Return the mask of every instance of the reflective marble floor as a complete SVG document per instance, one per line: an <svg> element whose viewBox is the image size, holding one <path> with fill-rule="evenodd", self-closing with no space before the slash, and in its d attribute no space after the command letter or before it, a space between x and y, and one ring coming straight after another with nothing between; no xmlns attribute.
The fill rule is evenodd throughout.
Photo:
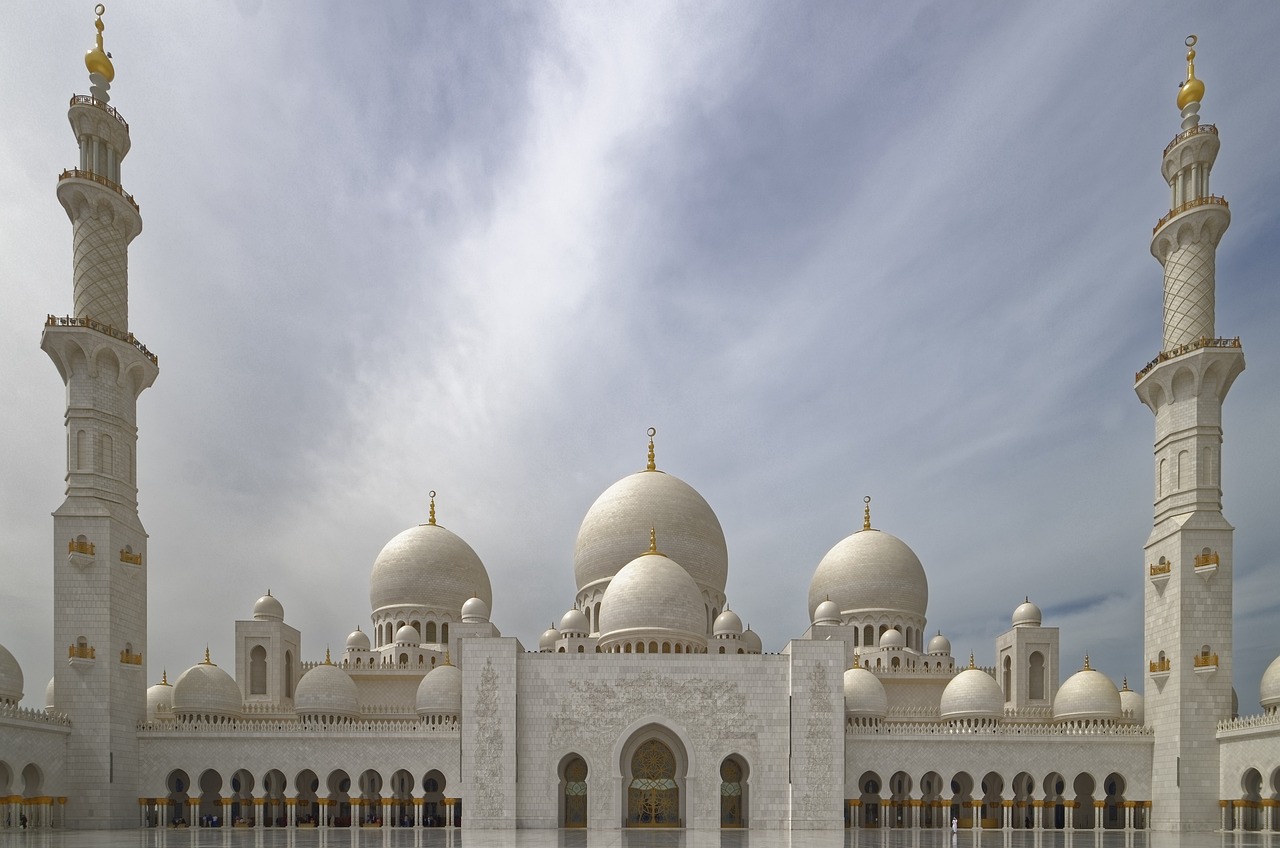
<svg viewBox="0 0 1280 848"><path fill-rule="evenodd" d="M813 832L747 831L604 831L525 830L513 831L445 830L250 830L222 829L94 831L0 831L0 848L776 848L1038 848L1280 848L1280 834L1217 834L1075 833L996 832L953 834L945 831L902 830Z"/></svg>

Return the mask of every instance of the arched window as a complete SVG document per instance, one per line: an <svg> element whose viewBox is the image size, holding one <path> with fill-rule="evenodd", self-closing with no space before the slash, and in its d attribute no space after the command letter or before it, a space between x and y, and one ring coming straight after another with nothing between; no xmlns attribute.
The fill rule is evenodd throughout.
<svg viewBox="0 0 1280 848"><path fill-rule="evenodd" d="M250 695L267 695L267 650L261 645L255 645L250 652L250 667L249 671L250 683Z"/></svg>
<svg viewBox="0 0 1280 848"><path fill-rule="evenodd" d="M84 430L79 430L76 435L75 460L75 466L77 470L87 470L87 445L86 434Z"/></svg>
<svg viewBox="0 0 1280 848"><path fill-rule="evenodd" d="M435 622L428 621L425 626L425 632L424 641L427 643L436 643L436 638L437 630Z"/></svg>
<svg viewBox="0 0 1280 848"><path fill-rule="evenodd" d="M294 665L292 651L286 651L285 656L284 679L285 698L292 698L294 693Z"/></svg>
<svg viewBox="0 0 1280 848"><path fill-rule="evenodd" d="M446 622L441 624L441 642L447 644L449 641L449 624Z"/></svg>
<svg viewBox="0 0 1280 848"><path fill-rule="evenodd" d="M110 435L105 434L101 434L99 442L99 465L98 472L106 474L113 474L114 470L114 458L113 441Z"/></svg>
<svg viewBox="0 0 1280 848"><path fill-rule="evenodd" d="M1011 683L1011 672L1012 660L1010 656L1006 656L1003 663L1002 686L1004 694L1004 699L1006 703L1013 701Z"/></svg>
<svg viewBox="0 0 1280 848"><path fill-rule="evenodd" d="M1043 654L1037 651L1032 653L1029 658L1028 671L1028 681L1029 699L1034 700L1045 700L1045 662Z"/></svg>

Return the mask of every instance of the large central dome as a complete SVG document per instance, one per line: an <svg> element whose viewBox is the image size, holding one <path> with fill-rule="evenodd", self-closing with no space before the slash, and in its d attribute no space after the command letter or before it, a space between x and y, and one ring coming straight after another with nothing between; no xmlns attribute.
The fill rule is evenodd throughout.
<svg viewBox="0 0 1280 848"><path fill-rule="evenodd" d="M423 607L457 615L468 599L477 596L492 608L491 584L484 565L471 547L462 539L442 526L431 523L408 528L389 541L376 558L370 579L370 600L373 613L388 607Z"/></svg>
<svg viewBox="0 0 1280 848"><path fill-rule="evenodd" d="M574 570L578 591L595 582L612 578L645 547L651 529L657 529L665 553L682 566L698 585L723 593L727 580L728 558L724 534L716 515L698 492L677 477L657 470L648 470L629 475L607 489L588 510L578 533L574 556Z"/></svg>

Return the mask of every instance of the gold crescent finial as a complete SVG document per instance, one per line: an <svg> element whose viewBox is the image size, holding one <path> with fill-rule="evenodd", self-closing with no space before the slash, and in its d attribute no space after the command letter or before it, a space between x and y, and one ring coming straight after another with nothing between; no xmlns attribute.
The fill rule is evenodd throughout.
<svg viewBox="0 0 1280 848"><path fill-rule="evenodd" d="M328 646L326 648L325 665L332 665L330 650Z"/></svg>
<svg viewBox="0 0 1280 848"><path fill-rule="evenodd" d="M1187 37L1184 43L1188 49L1186 54L1187 66L1187 77L1180 87L1177 102L1179 109L1185 109L1190 103L1198 103L1202 101L1205 89L1204 83L1196 78L1194 62L1196 55L1194 46L1199 40L1194 34Z"/></svg>
<svg viewBox="0 0 1280 848"><path fill-rule="evenodd" d="M656 434L656 428L650 426L646 432L649 437L648 448L648 459L646 471L656 471L654 437Z"/></svg>
<svg viewBox="0 0 1280 848"><path fill-rule="evenodd" d="M1084 659L1084 665L1082 670L1086 671L1091 670L1089 656L1086 652Z"/></svg>
<svg viewBox="0 0 1280 848"><path fill-rule="evenodd" d="M972 651L970 655L968 669L974 669L976 668L974 655Z"/></svg>
<svg viewBox="0 0 1280 848"><path fill-rule="evenodd" d="M657 554L658 552L656 542L656 527L651 527L650 538L650 547L648 553L653 554Z"/></svg>
<svg viewBox="0 0 1280 848"><path fill-rule="evenodd" d="M97 31L95 45L86 52L85 59L85 65L90 74L100 74L109 84L114 78L114 69L109 54L104 50L103 36L104 24L101 17L105 12L104 4L98 4L95 8L96 19L95 26Z"/></svg>
<svg viewBox="0 0 1280 848"><path fill-rule="evenodd" d="M429 508L429 525L436 525L436 509L434 499L437 493L433 490L429 492L430 503Z"/></svg>
<svg viewBox="0 0 1280 848"><path fill-rule="evenodd" d="M204 659L202 664L209 665L215 665L211 662L210 651L207 644L204 653Z"/></svg>
<svg viewBox="0 0 1280 848"><path fill-rule="evenodd" d="M162 671L162 678L161 685L169 685L167 681L167 669Z"/></svg>
<svg viewBox="0 0 1280 848"><path fill-rule="evenodd" d="M870 508L871 496L868 495L864 497L864 517L863 530L872 530L870 512Z"/></svg>

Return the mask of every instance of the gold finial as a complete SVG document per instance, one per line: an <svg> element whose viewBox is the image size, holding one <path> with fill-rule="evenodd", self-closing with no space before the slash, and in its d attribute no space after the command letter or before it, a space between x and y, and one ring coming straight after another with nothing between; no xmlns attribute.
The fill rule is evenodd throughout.
<svg viewBox="0 0 1280 848"><path fill-rule="evenodd" d="M1195 77L1194 61L1196 54L1194 47L1198 40L1194 34L1187 37L1184 43L1188 48L1186 56L1187 62L1187 77L1180 87L1177 102L1179 109L1185 109L1189 104L1202 102L1205 88L1203 82Z"/></svg>
<svg viewBox="0 0 1280 848"><path fill-rule="evenodd" d="M657 548L656 539L656 527L651 527L650 536L650 545L648 551L646 551L644 555L661 555Z"/></svg>
<svg viewBox="0 0 1280 848"><path fill-rule="evenodd" d="M95 46L87 51L85 57L85 65L91 75L97 74L104 78L109 84L114 78L114 68L109 55L104 49L103 36L104 25L102 19L105 9L104 4L98 4L95 9L96 18L95 25L97 32Z"/></svg>
<svg viewBox="0 0 1280 848"><path fill-rule="evenodd" d="M648 448L648 459L646 471L656 471L655 450L653 438L656 434L656 428L651 427L646 431L649 437Z"/></svg>
<svg viewBox="0 0 1280 848"><path fill-rule="evenodd" d="M968 669L974 669L976 668L974 655L972 651L970 655Z"/></svg>
<svg viewBox="0 0 1280 848"><path fill-rule="evenodd" d="M448 649L446 649L442 665L447 666L451 666L450 655Z"/></svg>
<svg viewBox="0 0 1280 848"><path fill-rule="evenodd" d="M162 671L162 680L160 684L166 686L170 685L167 680L167 669Z"/></svg>
<svg viewBox="0 0 1280 848"><path fill-rule="evenodd" d="M1127 684L1127 676L1123 676L1122 691L1129 691L1129 688Z"/></svg>
<svg viewBox="0 0 1280 848"><path fill-rule="evenodd" d="M852 663L851 668L858 668L859 664L860 655L855 651L852 658Z"/></svg>
<svg viewBox="0 0 1280 848"><path fill-rule="evenodd" d="M864 517L863 530L868 530L872 529L869 505L871 501L871 496L864 496Z"/></svg>
<svg viewBox="0 0 1280 848"><path fill-rule="evenodd" d="M327 665L333 665L331 658L330 650L328 646L326 648L326 652L324 664Z"/></svg>
<svg viewBox="0 0 1280 848"><path fill-rule="evenodd" d="M430 503L429 506L429 525L436 525L436 511L434 499L437 493L433 490L429 492Z"/></svg>
<svg viewBox="0 0 1280 848"><path fill-rule="evenodd" d="M1085 654L1084 659L1084 663L1082 671L1086 671L1091 670L1089 656L1088 654Z"/></svg>
<svg viewBox="0 0 1280 848"><path fill-rule="evenodd" d="M207 644L204 654L204 659L202 664L209 665L216 665L211 662L210 651Z"/></svg>

